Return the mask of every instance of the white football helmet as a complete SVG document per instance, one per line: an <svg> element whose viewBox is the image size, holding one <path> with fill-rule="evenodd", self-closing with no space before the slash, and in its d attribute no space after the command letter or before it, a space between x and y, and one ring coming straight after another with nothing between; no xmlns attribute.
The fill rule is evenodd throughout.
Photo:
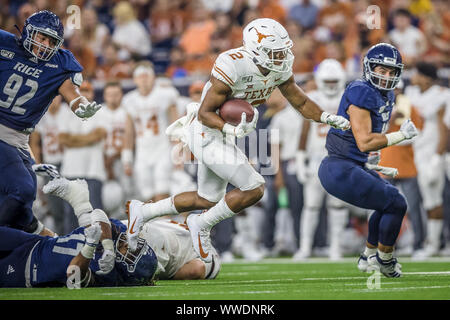
<svg viewBox="0 0 450 320"><path fill-rule="evenodd" d="M323 92L326 96L334 96L338 94L344 90L346 81L346 74L341 64L337 60L333 59L324 59L319 65L316 70L314 74L314 78L317 85L319 91Z"/></svg>
<svg viewBox="0 0 450 320"><path fill-rule="evenodd" d="M124 202L124 192L122 187L117 181L113 180L108 180L103 184L102 191L102 201L104 210L110 213L119 208Z"/></svg>
<svg viewBox="0 0 450 320"><path fill-rule="evenodd" d="M244 29L243 34L243 44L246 51L252 56L255 63L266 69L277 72L288 72L292 67L294 57L290 49L293 45L292 41L289 36L285 28L275 20L266 18L252 20Z"/></svg>

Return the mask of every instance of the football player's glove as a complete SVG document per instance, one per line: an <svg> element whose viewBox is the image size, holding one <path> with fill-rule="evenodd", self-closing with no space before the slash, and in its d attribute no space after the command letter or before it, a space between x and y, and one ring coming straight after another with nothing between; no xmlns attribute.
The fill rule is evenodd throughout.
<svg viewBox="0 0 450 320"><path fill-rule="evenodd" d="M413 122L409 119L404 122L403 123L400 128L400 132L404 135L405 139L411 139L416 136L418 135L418 131Z"/></svg>
<svg viewBox="0 0 450 320"><path fill-rule="evenodd" d="M73 112L80 118L85 119L92 117L97 111L101 109L102 105L98 104L94 101L93 102L81 103L77 106L79 107Z"/></svg>
<svg viewBox="0 0 450 320"><path fill-rule="evenodd" d="M225 134L229 134L234 136L238 138L242 138L250 133L254 130L255 130L259 114L258 110L255 107L253 118L251 122L247 122L246 120L246 116L247 116L245 112L242 113L241 118L241 122L236 126L231 125L227 123L226 122L222 130Z"/></svg>
<svg viewBox="0 0 450 320"><path fill-rule="evenodd" d="M320 120L322 123L326 123L334 128L340 129L345 131L346 130L350 129L350 122L346 119L344 117L328 113L329 112L323 112L321 115Z"/></svg>
<svg viewBox="0 0 450 320"><path fill-rule="evenodd" d="M38 175L44 177L48 177L52 180L57 178L61 178L60 174L56 166L55 166L51 164L36 164L32 165L32 167L33 171Z"/></svg>

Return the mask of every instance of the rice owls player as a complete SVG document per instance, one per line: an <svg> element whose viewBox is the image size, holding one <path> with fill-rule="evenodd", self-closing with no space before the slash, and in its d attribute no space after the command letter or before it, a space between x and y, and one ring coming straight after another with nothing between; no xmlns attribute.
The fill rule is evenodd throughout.
<svg viewBox="0 0 450 320"><path fill-rule="evenodd" d="M323 112L315 103L311 101L295 83L292 71L293 54L290 50L292 43L287 32L283 26L273 19L255 19L245 27L243 33L243 46L223 52L218 57L213 67L210 79L204 88L200 105L188 105L188 114L169 127L167 133L172 136L179 135L199 162L198 171L198 190L193 192L184 192L155 203L145 204L135 200L128 203L129 211L129 227L127 231L131 246L135 243L134 238L143 222L167 213L174 214L201 209L210 209L200 215L189 215L187 221L194 249L206 263L212 260L210 237L210 229L221 221L231 217L260 200L264 192L264 178L252 167L244 154L234 143L234 138L244 137L255 129L258 113L256 108L252 121L247 122L243 112L241 122L236 126L226 123L216 112L225 101L231 98L243 99L256 107L267 99L277 86L290 104L306 118L325 123L341 129L349 129L349 122L342 117ZM229 182L236 188L226 194L226 187Z"/></svg>
<svg viewBox="0 0 450 320"><path fill-rule="evenodd" d="M297 173L298 180L304 184L304 195L305 203L301 217L300 248L294 256L294 260L301 260L310 257L315 233L319 220L319 212L327 193L323 188L318 177L318 171L321 161L327 154L325 143L329 127L325 124L306 121L305 120L296 157ZM320 64L315 72L314 77L318 90L308 93L309 97L328 112L336 113L339 106L340 100L345 88L346 77L344 69L339 62L333 59L325 59ZM327 202L327 207L329 219L330 241L329 257L334 260L342 257L339 240L341 234L348 219L348 208L344 201L328 195ZM309 160L306 166L307 159Z"/></svg>
<svg viewBox="0 0 450 320"><path fill-rule="evenodd" d="M171 171L172 167L170 159L170 142L164 131L178 116L176 105L178 97L178 91L172 86L164 83L158 84L155 77L152 65L148 62L141 62L133 72L133 79L137 88L124 96L123 103L131 117L127 121L125 132L125 145L122 154L122 161L129 176L133 171L138 194L143 201L151 200L155 201L169 196ZM136 144L134 165L132 170L133 158L132 149Z"/></svg>
<svg viewBox="0 0 450 320"><path fill-rule="evenodd" d="M448 89L440 86L435 83L437 79L437 70L434 65L422 62L417 64L417 72L412 79L413 85L405 88L405 94L417 108L424 121L423 129L413 143L414 155L414 159L418 172L418 182L422 197L424 209L427 211L428 218L427 223L427 235L426 244L423 250L420 250L412 257L419 260L438 254L440 247L441 234L443 229L444 219L443 207L445 178L445 166L444 155L446 147L447 132L447 128L444 122L444 116L445 110L449 97Z"/></svg>

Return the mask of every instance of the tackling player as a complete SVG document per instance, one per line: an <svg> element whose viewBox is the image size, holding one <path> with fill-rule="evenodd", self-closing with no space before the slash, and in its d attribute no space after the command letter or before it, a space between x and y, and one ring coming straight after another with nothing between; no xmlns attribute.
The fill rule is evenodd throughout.
<svg viewBox="0 0 450 320"><path fill-rule="evenodd" d="M200 105L188 105L188 115L179 120L168 129L170 134L175 134L177 126L181 127L181 139L186 142L194 156L199 161L198 172L198 190L193 192L184 192L154 203L147 204L134 200L129 203L129 225L128 234L131 246L135 243L133 239L144 222L164 214L175 214L200 209L210 209L200 215L190 215L187 220L195 250L204 261L210 262L212 258L210 238L210 229L221 221L231 217L260 200L264 192L264 179L252 166L242 151L236 146L234 138L244 137L255 129L258 116L257 108L252 122L247 122L244 112L241 122L236 126L226 123L216 112L223 103L232 98L243 99L256 107L265 101L277 86L290 104L306 118L325 123L340 129L349 129L349 121L343 117L324 112L315 103L310 100L295 82L292 70L293 55L290 49L293 45L285 28L273 19L255 19L245 27L243 33L243 46L223 52L218 57L212 70L210 79L204 88ZM229 182L236 188L226 194L226 187Z"/></svg>
<svg viewBox="0 0 450 320"><path fill-rule="evenodd" d="M393 45L381 43L370 48L364 58L363 65L364 71L362 80L355 80L348 85L342 97L337 114L349 119L352 129L344 132L333 128L327 133L326 147L328 151L328 156L322 160L319 170L319 178L324 188L332 195L358 207L375 210L369 218L369 232L365 250L358 261L358 266L362 271L379 270L387 277L401 277L401 267L393 256L394 247L407 207L406 201L396 188L380 177L377 172L366 167L371 167L386 173L395 169L377 166L377 161L368 164L368 156L370 151L377 151L388 146L397 144L406 139L411 139L419 133L411 120L405 120L398 131L386 134L387 128L395 99L393 91L400 80L403 67L401 55Z"/></svg>
<svg viewBox="0 0 450 320"><path fill-rule="evenodd" d="M46 232L42 224L33 216L32 205L36 195L36 177L31 167L34 162L28 145L29 135L46 111L55 96L59 94L68 102L71 109L77 116L84 119L92 116L102 107L94 102L90 102L78 92L78 88L82 81L81 72L83 68L76 60L70 51L60 48L63 42L63 25L58 16L48 11L41 11L32 15L26 20L20 37L17 38L4 30L0 30L0 162L2 170L0 181L0 225L5 225L24 230L31 233Z"/></svg>

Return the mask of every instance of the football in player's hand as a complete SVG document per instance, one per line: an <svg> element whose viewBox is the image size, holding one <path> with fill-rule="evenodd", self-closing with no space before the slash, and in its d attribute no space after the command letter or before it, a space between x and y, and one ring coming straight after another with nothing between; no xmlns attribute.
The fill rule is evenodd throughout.
<svg viewBox="0 0 450 320"><path fill-rule="evenodd" d="M245 100L239 99L232 99L227 101L220 107L219 112L220 117L226 122L232 125L237 125L241 122L241 118L242 112L246 112L246 122L250 122L253 118L254 114L253 106Z"/></svg>

